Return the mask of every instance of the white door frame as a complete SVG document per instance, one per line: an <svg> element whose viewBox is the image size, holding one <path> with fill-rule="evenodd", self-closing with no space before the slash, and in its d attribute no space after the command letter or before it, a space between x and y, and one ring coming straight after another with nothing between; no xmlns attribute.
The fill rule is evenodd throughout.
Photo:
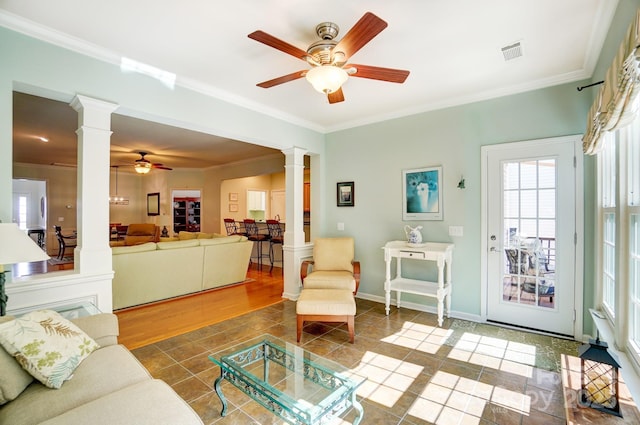
<svg viewBox="0 0 640 425"><path fill-rule="evenodd" d="M575 220L577 236L575 250L575 262L574 271L576 284L574 294L575 316L573 334L574 339L583 341L583 312L584 308L583 297L584 292L583 275L584 251L584 182L583 159L581 135L559 137L481 146L481 242L480 246L481 258L481 312L480 317L483 322L487 322L488 298L488 269L487 264L490 244L488 239L488 159L489 153L506 148L541 146L551 143L555 143L570 140L574 142L575 189Z"/></svg>

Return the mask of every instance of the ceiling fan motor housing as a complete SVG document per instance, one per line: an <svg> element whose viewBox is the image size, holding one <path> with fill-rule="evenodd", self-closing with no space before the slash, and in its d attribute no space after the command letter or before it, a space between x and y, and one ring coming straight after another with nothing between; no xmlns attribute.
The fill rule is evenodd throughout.
<svg viewBox="0 0 640 425"><path fill-rule="evenodd" d="M317 64L311 64L314 65L327 65L335 62L334 54L339 52L332 52L337 43L334 39L339 34L339 28L335 23L329 22L324 22L316 25L316 33L322 39L311 44L307 50L307 54L312 57Z"/></svg>
<svg viewBox="0 0 640 425"><path fill-rule="evenodd" d="M339 31L339 27L335 23L329 22L324 22L316 25L316 32L319 37L324 40L332 40L338 35Z"/></svg>

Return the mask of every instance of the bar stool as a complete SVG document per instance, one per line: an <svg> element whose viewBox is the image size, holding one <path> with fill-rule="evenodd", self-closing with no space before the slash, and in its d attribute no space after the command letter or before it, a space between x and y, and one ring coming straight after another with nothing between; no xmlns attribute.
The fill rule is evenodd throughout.
<svg viewBox="0 0 640 425"><path fill-rule="evenodd" d="M270 272L272 271L274 262L274 250L273 246L277 244L283 245L283 234L282 229L278 220L268 220L266 221L270 239L269 256L271 265ZM283 263L283 260L280 261Z"/></svg>
<svg viewBox="0 0 640 425"><path fill-rule="evenodd" d="M264 256L268 257L268 252L265 256L263 253L262 244L264 242L269 242L270 238L269 234L264 234L260 233L257 225L254 219L244 219L244 225L247 237L249 241L257 242L257 254L256 258L260 269L262 268L262 259ZM252 262L250 258L250 264Z"/></svg>

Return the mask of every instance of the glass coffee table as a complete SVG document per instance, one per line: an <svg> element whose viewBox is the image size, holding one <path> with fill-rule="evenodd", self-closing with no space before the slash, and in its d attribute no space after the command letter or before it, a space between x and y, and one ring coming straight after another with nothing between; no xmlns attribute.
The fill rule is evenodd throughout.
<svg viewBox="0 0 640 425"><path fill-rule="evenodd" d="M352 425L359 424L363 416L363 407L356 399L356 389L367 379L351 373L348 369L334 362L307 351L294 343L285 342L271 335L266 334L244 342L209 356L210 360L220 366L221 373L214 383L215 390L222 403L221 415L225 417L227 410L227 402L221 390L221 382L226 379L241 391L290 424L327 424L344 413L352 406L358 414Z"/></svg>

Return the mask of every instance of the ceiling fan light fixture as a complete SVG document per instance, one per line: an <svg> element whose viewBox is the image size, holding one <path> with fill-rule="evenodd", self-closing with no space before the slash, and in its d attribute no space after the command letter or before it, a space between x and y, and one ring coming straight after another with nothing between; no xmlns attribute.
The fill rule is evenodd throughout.
<svg viewBox="0 0 640 425"><path fill-rule="evenodd" d="M326 94L332 93L340 89L343 84L345 83L348 78L348 73L343 69L335 66L327 65L311 68L306 74L306 78L316 91Z"/></svg>
<svg viewBox="0 0 640 425"><path fill-rule="evenodd" d="M151 170L152 166L150 163L146 162L140 162L135 164L134 168L137 173L142 174L146 174Z"/></svg>

